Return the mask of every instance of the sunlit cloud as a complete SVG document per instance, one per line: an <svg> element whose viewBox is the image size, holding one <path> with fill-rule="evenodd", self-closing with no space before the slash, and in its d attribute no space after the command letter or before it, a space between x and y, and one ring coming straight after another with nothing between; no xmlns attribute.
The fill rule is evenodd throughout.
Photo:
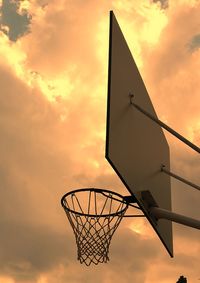
<svg viewBox="0 0 200 283"><path fill-rule="evenodd" d="M200 142L199 101L200 52L198 48L190 50L191 41L199 31L199 15L200 7L198 1L111 1L67 1L25 1L19 2L18 13L31 15L30 32L12 42L8 35L10 27L5 25L0 35L1 101L2 120L1 127L1 165L3 193L8 203L3 200L1 204L1 216L4 221L3 230L7 235L1 233L3 248L0 258L2 260L0 281L7 283L22 283L21 274L27 276L27 283L82 282L111 282L127 282L135 278L136 283L175 282L184 270L189 255L192 261L198 257L199 243L195 233L193 246L189 252L190 232L176 235L176 255L172 264L154 231L145 219L123 220L113 241L111 259L108 265L86 269L76 261L76 247L73 233L60 204L60 198L66 192L74 188L92 186L116 190L126 195L127 191L104 157L105 153L106 108L109 28L109 10L114 10L128 44L147 86L148 90L159 116L164 121L195 143ZM173 141L170 145L177 156L172 156L171 161L177 173L182 172L198 181L199 160L182 146ZM191 193L187 195L181 192L181 185L173 184L173 199L174 209L184 210L187 204L187 211L194 215L198 215L198 198ZM197 265L193 272L191 264L187 269L191 281L197 277ZM118 278L120 264L124 279ZM168 6L164 8L159 2L168 2ZM181 253L182 246L186 247L184 253Z"/></svg>
<svg viewBox="0 0 200 283"><path fill-rule="evenodd" d="M8 277L4 277L0 276L0 282L7 283L15 283L15 279L14 281L13 279Z"/></svg>
<svg viewBox="0 0 200 283"><path fill-rule="evenodd" d="M155 238L156 236L155 237L155 232L153 230L150 226L146 219L139 219L137 220L133 220L129 226L130 229L134 232L135 232L141 236L143 237L141 238L148 239Z"/></svg>

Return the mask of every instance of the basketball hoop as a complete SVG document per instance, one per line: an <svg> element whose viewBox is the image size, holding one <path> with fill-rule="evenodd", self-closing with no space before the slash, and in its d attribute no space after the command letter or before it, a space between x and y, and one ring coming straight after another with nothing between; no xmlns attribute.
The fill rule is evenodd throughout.
<svg viewBox="0 0 200 283"><path fill-rule="evenodd" d="M86 188L84 189L78 189L70 192L64 195L61 200L61 203L65 211L74 232L76 240L78 260L82 263L84 263L88 266L92 263L96 264L101 263L106 263L109 259L109 248L111 239L115 231L119 225L128 207L128 204L120 194L107 190L92 188Z"/></svg>

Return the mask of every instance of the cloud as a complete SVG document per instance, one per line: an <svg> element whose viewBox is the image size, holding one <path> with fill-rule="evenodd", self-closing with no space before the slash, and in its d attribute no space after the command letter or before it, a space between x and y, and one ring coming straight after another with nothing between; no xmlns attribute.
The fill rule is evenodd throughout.
<svg viewBox="0 0 200 283"><path fill-rule="evenodd" d="M154 0L153 2L157 3L161 3L160 4L162 8L163 9L164 9L168 8L169 2L168 0Z"/></svg>
<svg viewBox="0 0 200 283"><path fill-rule="evenodd" d="M4 33L8 35L8 36L11 41L15 41L29 31L30 19L30 15L29 15L25 12L24 11L21 15L18 10L20 4L19 1L17 1L3 0L2 3L0 13L1 11L1 15L0 28Z"/></svg>
<svg viewBox="0 0 200 283"><path fill-rule="evenodd" d="M41 272L43 272L52 267L59 264L63 257L67 258L67 253L69 256L71 245L67 245L67 240L62 228L63 215L61 210L60 201L61 193L64 186L63 176L67 169L68 173L71 162L67 155L64 154L64 145L57 149L57 138L61 139L59 125L60 121L58 113L37 89L33 90L29 88L22 81L21 82L9 68L1 67L0 71L1 75L1 82L0 110L3 118L0 125L1 139L0 143L1 159L0 163L1 181L1 198L0 202L1 226L1 243L2 243L0 260L1 274L9 276L13 278L18 282L34 282Z"/></svg>
<svg viewBox="0 0 200 283"><path fill-rule="evenodd" d="M87 80L91 75L93 68L96 67L96 72L98 72L98 60L96 57L96 51L97 37L99 29L98 25L103 12L108 5L102 2L102 7L98 6L92 1L87 1L82 4L78 1L68 1L68 4L62 1L52 1L44 6L31 6L30 10L34 14L31 27L31 33L26 36L21 40L28 57L27 63L34 69L40 72L51 75L65 71L70 68L76 67L75 74L80 74Z"/></svg>
<svg viewBox="0 0 200 283"><path fill-rule="evenodd" d="M47 227L38 225L34 226L33 224L19 224L11 222L1 222L1 227L2 231L1 236L1 240L4 244L1 249L0 264L0 271L2 275L6 275L15 278L16 282L27 282L28 279L31 282L35 282L41 273L45 272L62 263L65 263L66 267L69 264L70 258L74 254L71 245L69 245L69 241L73 242L73 238L71 237L66 238L66 236L58 231L55 231Z"/></svg>
<svg viewBox="0 0 200 283"><path fill-rule="evenodd" d="M27 74L23 72L15 73L15 65L23 70L23 66L17 63L21 55L14 49L11 53L16 63L10 66L5 57L0 67L1 100L0 107L2 118L0 126L1 138L0 144L1 158L0 164L1 180L1 205L0 211L2 224L1 243L5 243L1 253L1 272L3 276L9 276L17 282L34 282L39 279L40 275L54 268L60 264L64 264L68 261L63 259L64 255L72 259L68 251L70 241L76 243L72 238L72 231L68 232L70 228L60 204L60 198L67 190L81 184L76 177L81 173L88 179L94 179L99 172L95 162L98 158L102 149L102 138L100 134L90 132L98 120L98 116L103 111L93 108L98 99L94 98L85 101L87 86L83 90L83 97L79 96L75 99L71 98L66 100L61 98L52 103L45 97L36 81L31 84L24 80ZM7 41L4 41L4 48L8 48ZM79 113L82 123L77 117L77 113ZM95 144L100 144L97 152ZM65 108L65 118L62 116ZM90 119L95 115L97 119ZM73 249L75 257L75 244Z"/></svg>
<svg viewBox="0 0 200 283"><path fill-rule="evenodd" d="M144 71L146 84L159 117L178 132L199 146L200 129L199 126L199 112L198 108L199 102L199 58L199 49L192 52L188 48L192 38L196 35L199 28L199 22L198 15L200 10L200 6L197 1L196 4L180 3L175 7L168 8L168 23L161 33L159 45L149 46L144 46ZM197 184L200 184L199 173L200 162L198 154L169 134L166 134L171 150L171 171ZM199 219L198 201L199 202L198 192L194 189L178 181L172 179L173 210L184 215ZM197 238L197 233L178 225L176 232L180 231L189 237L194 233Z"/></svg>
<svg viewBox="0 0 200 283"><path fill-rule="evenodd" d="M200 7L198 2L195 7L187 5L180 5L179 8L170 10L168 18L170 23L164 28L160 38L160 45L149 48L149 46L144 49L144 62L149 62L144 66L145 79L147 79L147 86L153 99L155 96L154 104L159 114L159 110L169 125L170 125L176 130L198 145L199 137L199 112L197 107L199 99L198 91L199 85L198 77L199 61L199 51L197 50L193 53L189 52L188 47L192 37L196 35L198 30L198 16ZM177 119L178 115L182 119Z"/></svg>
<svg viewBox="0 0 200 283"><path fill-rule="evenodd" d="M189 44L189 48L192 52L198 49L199 49L200 45L200 34L195 35L193 38L192 38L190 43Z"/></svg>
<svg viewBox="0 0 200 283"><path fill-rule="evenodd" d="M136 283L163 282L174 282L186 270L190 280L196 281L198 269L197 262L199 246L197 231L175 225L175 259L169 259L166 252L146 220L124 220L114 236L110 249L110 261L107 265L93 266L88 269L76 261L76 247L73 233L60 204L60 198L66 192L75 188L92 186L114 190L126 195L127 191L116 176L104 158L107 78L108 16L109 9L114 9L120 24L147 84L149 92L159 116L166 119L169 124L195 142L199 140L198 91L199 49L190 52L188 45L198 33L199 4L190 6L186 1L175 6L171 2L165 11L157 4L144 1L137 1L133 4L125 0L121 6L120 1L107 2L79 1L51 1L32 1L26 8L27 13L32 14L31 32L11 43L5 34L1 33L0 86L0 110L1 114L0 127L1 136L0 143L0 165L1 187L0 212L2 229L1 238L2 247L0 257L1 275L15 282L45 283L58 282L93 282L95 277L96 282L126 282L134 279ZM172 166L177 173L199 183L199 160L197 156L168 137L172 150ZM189 193L184 185L173 182L174 210L199 218L198 197L194 192ZM195 248L188 249L191 239ZM192 264L187 264L188 259Z"/></svg>

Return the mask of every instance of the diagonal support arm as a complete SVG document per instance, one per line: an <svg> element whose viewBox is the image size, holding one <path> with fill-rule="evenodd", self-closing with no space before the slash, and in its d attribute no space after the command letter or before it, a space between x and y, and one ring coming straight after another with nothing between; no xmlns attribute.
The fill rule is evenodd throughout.
<svg viewBox="0 0 200 283"><path fill-rule="evenodd" d="M183 215L179 214L163 209L156 207L151 207L149 210L152 215L157 219L167 219L177 223L191 227L198 229L200 229L200 221L189 217L187 217Z"/></svg>
<svg viewBox="0 0 200 283"><path fill-rule="evenodd" d="M133 99L134 95L133 94L129 94L130 98L130 104L132 105L138 110L152 120L166 130L183 142L197 152L200 153L200 149L199 147L195 145L184 137L178 133L170 127L157 118L152 115L141 107L135 103L134 104Z"/></svg>

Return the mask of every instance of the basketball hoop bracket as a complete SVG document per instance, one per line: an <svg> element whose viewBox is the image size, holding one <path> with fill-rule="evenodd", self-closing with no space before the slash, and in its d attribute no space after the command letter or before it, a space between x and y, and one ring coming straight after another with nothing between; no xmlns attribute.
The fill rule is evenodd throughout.
<svg viewBox="0 0 200 283"><path fill-rule="evenodd" d="M145 209L149 214L151 218L154 222L156 224L158 224L159 219L166 219L183 225L198 229L200 229L200 220L195 219L179 214L173 212L165 209L160 208L157 204L155 200L149 191L142 191L141 194L141 200L143 204Z"/></svg>
<svg viewBox="0 0 200 283"><path fill-rule="evenodd" d="M137 200L134 195L129 195L131 196L123 196L124 201L128 204L133 203L137 203Z"/></svg>
<svg viewBox="0 0 200 283"><path fill-rule="evenodd" d="M147 210L149 214L151 217L151 218L156 225L157 225L158 218L154 216L151 212L151 208L154 207L158 207L158 205L150 192L151 191L145 190L147 191L142 191L141 194L141 202L143 203L145 210Z"/></svg>

